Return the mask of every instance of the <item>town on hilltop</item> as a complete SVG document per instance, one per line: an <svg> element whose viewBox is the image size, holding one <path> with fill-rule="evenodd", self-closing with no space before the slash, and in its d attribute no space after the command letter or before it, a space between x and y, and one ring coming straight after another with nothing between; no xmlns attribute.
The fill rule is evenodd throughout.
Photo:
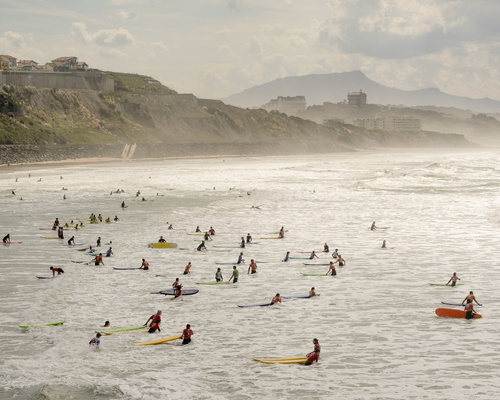
<svg viewBox="0 0 500 400"><path fill-rule="evenodd" d="M28 71L51 72L64 72L87 71L89 68L86 62L78 61L78 58L74 56L59 57L43 65L33 60L18 60L14 57L9 55L0 55L0 70L5 71Z"/></svg>

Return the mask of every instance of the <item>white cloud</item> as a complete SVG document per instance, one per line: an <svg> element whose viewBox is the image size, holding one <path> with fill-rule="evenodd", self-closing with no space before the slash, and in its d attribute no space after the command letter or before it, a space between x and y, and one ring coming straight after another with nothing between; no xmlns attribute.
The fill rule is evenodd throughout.
<svg viewBox="0 0 500 400"><path fill-rule="evenodd" d="M126 20L131 20L136 18L136 14L133 12L129 12L121 10L118 14L121 19Z"/></svg>
<svg viewBox="0 0 500 400"><path fill-rule="evenodd" d="M169 50L167 46L162 42L160 41L155 41L157 42L152 42L151 45L156 49L166 52Z"/></svg>
<svg viewBox="0 0 500 400"><path fill-rule="evenodd" d="M102 29L92 34L87 31L85 22L74 22L72 25L72 34L76 37L81 39L85 44L96 44L102 46L125 46L134 42L134 36L127 30L123 28L113 29Z"/></svg>

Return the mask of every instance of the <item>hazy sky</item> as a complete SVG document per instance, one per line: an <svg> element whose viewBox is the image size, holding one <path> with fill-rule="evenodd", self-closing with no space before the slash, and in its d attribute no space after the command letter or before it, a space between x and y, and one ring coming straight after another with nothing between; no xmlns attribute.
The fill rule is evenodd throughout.
<svg viewBox="0 0 500 400"><path fill-rule="evenodd" d="M361 70L370 78L385 85L402 89L414 89L436 87L447 93L477 98L486 97L500 100L500 1L496 0L0 0L0 53L44 63L61 56L76 56L93 68L150 75L180 93L194 93L197 97L221 98L278 78L288 76Z"/></svg>

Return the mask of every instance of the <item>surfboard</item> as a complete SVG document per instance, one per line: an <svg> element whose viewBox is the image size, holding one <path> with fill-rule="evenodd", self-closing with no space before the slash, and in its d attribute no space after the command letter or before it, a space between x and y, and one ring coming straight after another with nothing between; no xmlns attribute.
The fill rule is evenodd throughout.
<svg viewBox="0 0 500 400"><path fill-rule="evenodd" d="M50 239L61 239L58 237L54 237L40 236L41 238Z"/></svg>
<svg viewBox="0 0 500 400"><path fill-rule="evenodd" d="M439 308L435 310L436 315L440 316L440 317L461 318L465 318L466 314L466 311L453 309L441 308ZM473 318L481 318L483 317L479 314L474 314Z"/></svg>
<svg viewBox="0 0 500 400"><path fill-rule="evenodd" d="M239 305L237 306L242 308L245 307L259 307L266 306L270 306L274 303L269 302L269 303L256 304L250 305Z"/></svg>
<svg viewBox="0 0 500 400"><path fill-rule="evenodd" d="M52 279L56 277L54 276L36 276L36 278L41 279Z"/></svg>
<svg viewBox="0 0 500 400"><path fill-rule="evenodd" d="M329 276L331 275L326 275L326 273L324 274L314 274L306 273L302 273L303 276Z"/></svg>
<svg viewBox="0 0 500 400"><path fill-rule="evenodd" d="M135 268L125 268L113 267L114 270L134 270L141 269L137 267Z"/></svg>
<svg viewBox="0 0 500 400"><path fill-rule="evenodd" d="M204 233L185 233L188 235L200 236L204 236Z"/></svg>
<svg viewBox="0 0 500 400"><path fill-rule="evenodd" d="M82 243L77 243L75 244L63 244L63 246L70 246L68 247L77 246L82 246L86 245Z"/></svg>
<svg viewBox="0 0 500 400"><path fill-rule="evenodd" d="M447 286L452 287L451 284L447 285L448 284L432 283L428 283L429 285L434 286ZM465 284L459 284L461 283L454 285L456 286L462 286Z"/></svg>
<svg viewBox="0 0 500 400"><path fill-rule="evenodd" d="M254 241L245 243L247 245L255 244L259 244L261 242L259 241L252 242Z"/></svg>
<svg viewBox="0 0 500 400"><path fill-rule="evenodd" d="M180 339L182 335L175 335L177 336L173 336L161 339L151 341L147 342L139 343L132 343L132 345L154 345L163 343L175 340Z"/></svg>
<svg viewBox="0 0 500 400"><path fill-rule="evenodd" d="M196 284L203 285L215 285L224 284L228 284L231 282L226 282L222 281L220 282L195 282Z"/></svg>
<svg viewBox="0 0 500 400"><path fill-rule="evenodd" d="M201 242L202 241L209 242L213 241L213 239L193 239L193 241Z"/></svg>
<svg viewBox="0 0 500 400"><path fill-rule="evenodd" d="M289 257L289 259L306 259L306 260L311 258L307 257Z"/></svg>
<svg viewBox="0 0 500 400"><path fill-rule="evenodd" d="M278 232L270 232L267 234L279 234L279 230ZM284 230L285 233L289 231L288 230Z"/></svg>
<svg viewBox="0 0 500 400"><path fill-rule="evenodd" d="M307 357L297 357L299 358L281 359L253 359L256 361L267 364L303 364L307 361Z"/></svg>
<svg viewBox="0 0 500 400"><path fill-rule="evenodd" d="M175 243L171 243L165 242L167 243L150 243L148 246L148 247L153 248L176 248L179 246Z"/></svg>
<svg viewBox="0 0 500 400"><path fill-rule="evenodd" d="M43 326L56 325L60 325L64 323L66 321L57 321L59 322L43 323L39 323L22 325L18 325L19 327L24 328L32 327L37 326Z"/></svg>
<svg viewBox="0 0 500 400"><path fill-rule="evenodd" d="M182 291L181 295L193 295L198 293L200 291L196 289L182 289ZM173 287L172 289L168 289L162 290L158 292L154 292L154 294L172 295L176 295L175 294Z"/></svg>
<svg viewBox="0 0 500 400"><path fill-rule="evenodd" d="M299 298L310 298L308 294L307 295L303 295L287 296L281 296L282 299L286 299ZM320 296L320 294L316 294L316 296Z"/></svg>
<svg viewBox="0 0 500 400"><path fill-rule="evenodd" d="M260 237L260 239L282 239L279 237Z"/></svg>
<svg viewBox="0 0 500 400"><path fill-rule="evenodd" d="M1 242L5 245L12 244L20 244L24 242Z"/></svg>
<svg viewBox="0 0 500 400"><path fill-rule="evenodd" d="M215 262L215 264L220 265L244 265L247 263L245 262L240 262L239 264L236 262Z"/></svg>
<svg viewBox="0 0 500 400"><path fill-rule="evenodd" d="M110 330L102 331L97 331L95 332L107 335L108 335L119 332L130 331L138 330L143 329L148 327L146 325L142 325L140 326L131 327L119 328Z"/></svg>
<svg viewBox="0 0 500 400"><path fill-rule="evenodd" d="M466 305L462 303L450 302L441 301L441 303L445 305L458 306L462 306L462 307Z"/></svg>
<svg viewBox="0 0 500 400"><path fill-rule="evenodd" d="M303 265L310 266L329 266L329 263L303 263Z"/></svg>

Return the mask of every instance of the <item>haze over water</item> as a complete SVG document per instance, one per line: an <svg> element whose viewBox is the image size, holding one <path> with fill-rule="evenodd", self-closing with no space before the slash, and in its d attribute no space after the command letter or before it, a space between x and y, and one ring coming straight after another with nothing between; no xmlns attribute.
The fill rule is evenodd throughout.
<svg viewBox="0 0 500 400"><path fill-rule="evenodd" d="M178 399L183 398L206 399L332 399L442 399L459 398L492 399L498 397L500 360L498 299L500 219L500 164L498 152L436 153L385 152L283 157L207 159L103 163L5 171L0 176L1 233L24 243L1 248L0 298L2 358L0 365L0 399ZM338 248L347 265L337 269L337 277L304 277L301 273L325 273L328 266L304 266L305 260L281 261L287 251L298 258L306 251L321 250L326 241L332 250ZM101 351L92 351L87 343L108 319L112 328L141 325L158 309L163 309L162 332L152 335L143 332L123 333L101 338ZM240 282L234 285L207 286L194 283L213 281L218 262L235 262L241 250L246 258L270 262L258 264L257 276L246 275L248 265L239 266ZM433 311L444 301L461 301L471 289L484 306L475 308L484 318L471 321L437 317ZM95 244L99 235L103 244L111 241L115 255L99 267L70 262L91 260L82 252L61 245L74 233L77 243ZM57 216L62 222L87 218L92 213L121 218L118 223L87 225L80 231L66 231L64 242L39 237L57 235L48 229ZM314 336L323 345L319 365L262 365L251 358L298 357L312 351ZM131 346L135 343L180 334L188 322L194 331L193 342L185 347L176 342L154 346ZM170 288L177 276L185 287L200 289L200 293L175 300L149 292ZM244 305L268 302L278 292L284 296L306 294L313 285L320 298L284 300L282 306L237 308ZM204 232L212 226L217 233L205 252L196 252L197 237L188 235L199 225ZM151 249L146 246L162 236L180 246L176 249ZM461 279L462 287L430 287L429 282L446 283L454 271ZM51 265L64 268L65 274L53 280L38 280L35 275L49 275ZM116 271L112 267L139 267L143 257L150 263L150 271ZM64 325L19 329L18 324L63 321ZM259 243L239 250L238 243L248 233ZM274 235L282 225L289 231L283 240L261 240ZM233 265L220 265L225 280L229 279ZM320 263L331 261L331 253L318 253ZM190 276L181 275L188 260L193 264ZM384 230L370 231L372 221ZM126 193L109 195L119 188ZM176 229L167 231L167 222ZM380 249L384 239L388 249Z"/></svg>

